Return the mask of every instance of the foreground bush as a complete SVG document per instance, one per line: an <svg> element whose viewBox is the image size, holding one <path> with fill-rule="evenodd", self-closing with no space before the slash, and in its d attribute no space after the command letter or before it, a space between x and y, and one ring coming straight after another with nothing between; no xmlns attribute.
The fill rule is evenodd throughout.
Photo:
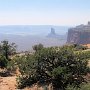
<svg viewBox="0 0 90 90"><path fill-rule="evenodd" d="M0 68L6 68L8 63L8 60L4 57L6 56L0 55Z"/></svg>
<svg viewBox="0 0 90 90"><path fill-rule="evenodd" d="M80 86L82 88L77 88L70 86L67 87L67 90L90 90L90 83L85 83Z"/></svg>
<svg viewBox="0 0 90 90"><path fill-rule="evenodd" d="M16 47L15 43L9 43L8 41L4 40L5 41L1 41L0 46L0 68L7 68L8 64L11 59L10 57L16 53Z"/></svg>
<svg viewBox="0 0 90 90"><path fill-rule="evenodd" d="M67 89L68 85L70 85L74 87L80 87L81 84L86 81L84 77L89 72L89 68L87 66L88 60L87 62L86 58L81 58L80 56L81 54L79 55L73 51L74 50L69 47L66 46L59 48L58 47L54 48L53 47L51 48L44 48L38 51L33 55L29 56L29 55L19 58L19 62L21 59L21 64L20 62L19 66L21 73L21 75L18 80L18 86L19 88L23 88L29 86L30 86L36 83L39 85L46 84L52 84L54 90L66 90L66 87Z"/></svg>

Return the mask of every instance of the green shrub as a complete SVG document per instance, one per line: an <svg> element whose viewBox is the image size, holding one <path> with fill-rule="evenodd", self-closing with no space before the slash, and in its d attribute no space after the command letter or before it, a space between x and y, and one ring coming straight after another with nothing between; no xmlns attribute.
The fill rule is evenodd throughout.
<svg viewBox="0 0 90 90"><path fill-rule="evenodd" d="M8 63L8 60L4 57L6 56L0 55L0 68L6 68Z"/></svg>
<svg viewBox="0 0 90 90"><path fill-rule="evenodd" d="M19 67L21 71L22 75L19 79L20 84L19 82L18 86L21 88L22 87L30 86L36 83L40 84L38 85L46 84L50 84L52 83L54 89L57 90L57 89L66 90L66 87L67 89L68 85L70 85L74 87L80 87L80 86L84 81L85 83L85 80L83 76L87 74L89 71L89 67L87 67L88 60L87 62L86 58L88 57L83 58L79 57L81 56L81 54L77 55L79 54L75 53L72 48L68 46L64 46L64 47L44 48L40 50L35 53L34 54L34 55L21 57L20 59L21 61L21 65L20 63Z"/></svg>
<svg viewBox="0 0 90 90"><path fill-rule="evenodd" d="M85 83L80 86L80 88L76 88L69 85L67 88L67 90L90 90L90 81L89 83Z"/></svg>

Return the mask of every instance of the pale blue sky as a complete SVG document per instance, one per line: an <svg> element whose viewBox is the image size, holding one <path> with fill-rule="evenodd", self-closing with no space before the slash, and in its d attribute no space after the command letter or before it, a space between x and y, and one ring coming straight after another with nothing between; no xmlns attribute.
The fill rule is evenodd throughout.
<svg viewBox="0 0 90 90"><path fill-rule="evenodd" d="M0 0L0 25L62 25L66 26L67 24L67 26L76 25L83 23L86 24L89 19L90 21L90 0Z"/></svg>

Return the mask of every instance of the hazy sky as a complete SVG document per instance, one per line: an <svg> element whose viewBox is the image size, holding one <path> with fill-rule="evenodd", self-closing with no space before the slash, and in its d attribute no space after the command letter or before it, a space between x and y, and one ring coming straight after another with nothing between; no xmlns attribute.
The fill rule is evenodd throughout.
<svg viewBox="0 0 90 90"><path fill-rule="evenodd" d="M28 24L33 25L41 25L39 24L44 25L75 25L83 23L87 23L88 20L90 20L90 0L0 0L0 25L8 25L12 24L19 25L25 24L24 25Z"/></svg>

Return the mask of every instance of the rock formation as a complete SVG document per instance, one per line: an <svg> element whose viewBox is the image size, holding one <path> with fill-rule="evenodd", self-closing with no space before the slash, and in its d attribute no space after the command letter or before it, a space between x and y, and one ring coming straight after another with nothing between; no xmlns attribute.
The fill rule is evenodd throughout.
<svg viewBox="0 0 90 90"><path fill-rule="evenodd" d="M47 37L52 38L60 38L60 35L56 34L55 29L53 28L51 28L51 32L47 35Z"/></svg>
<svg viewBox="0 0 90 90"><path fill-rule="evenodd" d="M70 28L68 31L67 43L71 44L75 43L76 44L86 44L90 43L90 23L89 21L87 25L82 25L84 24L74 27L76 28Z"/></svg>

